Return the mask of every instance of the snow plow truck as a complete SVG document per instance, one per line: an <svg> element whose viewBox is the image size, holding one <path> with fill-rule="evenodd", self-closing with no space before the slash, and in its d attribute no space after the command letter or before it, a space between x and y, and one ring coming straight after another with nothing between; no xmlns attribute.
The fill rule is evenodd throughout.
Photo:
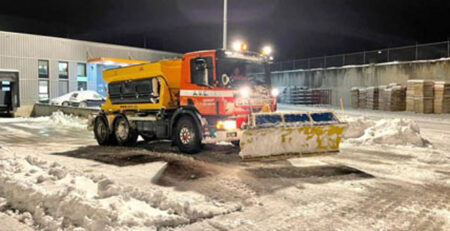
<svg viewBox="0 0 450 231"><path fill-rule="evenodd" d="M255 52L223 50L219 49L193 52L184 54L181 59L166 60L107 70L103 72L103 78L107 86L107 100L101 107L101 112L90 120L89 127L94 131L95 137L100 145L117 145L130 146L135 145L139 135L146 141L157 140L171 140L181 152L193 154L201 151L203 143L213 143L221 141L227 141L240 146L240 156L245 160L273 157L295 156L322 153L337 152L345 124L340 121L333 112L299 113L276 113L277 105L276 98L279 90L271 87L270 70L269 71L270 57Z"/></svg>

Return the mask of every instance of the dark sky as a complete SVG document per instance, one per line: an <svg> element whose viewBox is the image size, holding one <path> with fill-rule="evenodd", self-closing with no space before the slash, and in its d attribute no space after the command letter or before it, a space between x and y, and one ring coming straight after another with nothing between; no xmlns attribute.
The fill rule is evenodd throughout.
<svg viewBox="0 0 450 231"><path fill-rule="evenodd" d="M239 38L248 42L251 50L259 50L265 43L274 46L276 60L281 60L333 54L429 42L444 41L450 37L450 0L445 0L229 0L229 41ZM222 46L222 0L45 0L10 0L3 1L0 10L0 30L23 32L127 45L172 51L181 53L200 49L217 48Z"/></svg>

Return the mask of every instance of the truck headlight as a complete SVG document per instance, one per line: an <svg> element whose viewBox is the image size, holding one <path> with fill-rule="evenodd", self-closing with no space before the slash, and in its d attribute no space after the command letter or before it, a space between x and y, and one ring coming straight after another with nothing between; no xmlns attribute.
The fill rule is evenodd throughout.
<svg viewBox="0 0 450 231"><path fill-rule="evenodd" d="M218 130L232 130L236 129L236 121L234 120L226 120L224 121L218 121L216 124L217 131Z"/></svg>
<svg viewBox="0 0 450 231"><path fill-rule="evenodd" d="M241 96L241 97L246 98L248 98L250 94L250 89L247 87L244 87L240 88L239 92Z"/></svg>
<svg viewBox="0 0 450 231"><path fill-rule="evenodd" d="M279 94L279 90L277 88L273 88L271 92L271 93L273 97L277 97Z"/></svg>

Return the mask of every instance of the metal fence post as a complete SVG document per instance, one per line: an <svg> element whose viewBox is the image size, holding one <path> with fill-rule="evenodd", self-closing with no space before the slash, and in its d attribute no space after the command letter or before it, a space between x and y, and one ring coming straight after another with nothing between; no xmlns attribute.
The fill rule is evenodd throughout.
<svg viewBox="0 0 450 231"><path fill-rule="evenodd" d="M418 45L416 41L415 50L415 60L418 60Z"/></svg>
<svg viewBox="0 0 450 231"><path fill-rule="evenodd" d="M387 48L387 62L391 61L390 60L390 50L391 49Z"/></svg>
<svg viewBox="0 0 450 231"><path fill-rule="evenodd" d="M447 57L450 57L450 41L448 38L447 43Z"/></svg>
<svg viewBox="0 0 450 231"><path fill-rule="evenodd" d="M366 64L366 51L364 51L363 54L363 64Z"/></svg>

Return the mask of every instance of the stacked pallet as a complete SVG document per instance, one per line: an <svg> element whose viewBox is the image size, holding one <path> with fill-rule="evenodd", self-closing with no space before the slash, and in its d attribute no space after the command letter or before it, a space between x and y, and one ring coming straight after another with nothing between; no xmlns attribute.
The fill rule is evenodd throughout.
<svg viewBox="0 0 450 231"><path fill-rule="evenodd" d="M359 108L363 109L367 108L367 89L365 88L359 88Z"/></svg>
<svg viewBox="0 0 450 231"><path fill-rule="evenodd" d="M388 88L388 86L384 85L378 87L379 89L379 95L378 100L379 108L377 109L381 110L385 110L386 111L387 109L386 104L386 100L385 100L386 98L385 93Z"/></svg>
<svg viewBox="0 0 450 231"><path fill-rule="evenodd" d="M450 113L450 83L440 82L435 82L434 91L434 113L438 114L445 113Z"/></svg>
<svg viewBox="0 0 450 231"><path fill-rule="evenodd" d="M379 91L378 87L370 87L368 88L367 89L367 108L370 109L374 110L378 110L379 105L378 101L379 97Z"/></svg>
<svg viewBox="0 0 450 231"><path fill-rule="evenodd" d="M406 88L402 86L394 86L385 90L385 110L390 111L404 111L406 108Z"/></svg>
<svg viewBox="0 0 450 231"><path fill-rule="evenodd" d="M450 83L445 83L444 86L443 100L442 109L442 113L450 113Z"/></svg>
<svg viewBox="0 0 450 231"><path fill-rule="evenodd" d="M351 90L351 100L352 108L357 109L360 107L359 102L359 89L357 87L353 87Z"/></svg>
<svg viewBox="0 0 450 231"><path fill-rule="evenodd" d="M422 80L407 80L407 88L406 111L413 111L417 113L433 113L434 85L434 81Z"/></svg>
<svg viewBox="0 0 450 231"><path fill-rule="evenodd" d="M445 82L435 82L434 91L434 113L437 114L441 114L442 112L443 100L444 92L444 88Z"/></svg>
<svg viewBox="0 0 450 231"><path fill-rule="evenodd" d="M292 86L284 89L280 97L280 102L291 104L301 104L305 105L322 104L331 104L332 89L310 89L303 87Z"/></svg>

